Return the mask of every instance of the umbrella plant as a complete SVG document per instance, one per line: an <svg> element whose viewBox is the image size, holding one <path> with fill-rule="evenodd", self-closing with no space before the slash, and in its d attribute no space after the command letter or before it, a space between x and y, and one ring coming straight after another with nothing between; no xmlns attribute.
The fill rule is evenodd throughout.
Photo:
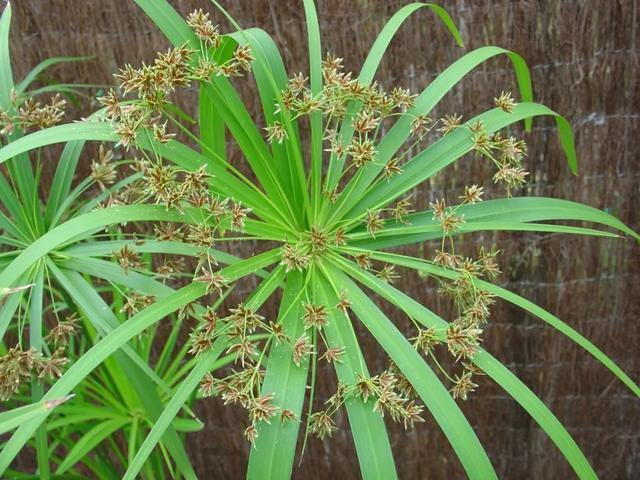
<svg viewBox="0 0 640 480"><path fill-rule="evenodd" d="M462 255L456 240L478 231L531 231L600 236L637 235L617 219L600 210L566 200L519 196L527 179L525 142L509 128L522 121L528 130L535 116L550 116L556 120L560 142L574 174L578 167L572 132L568 120L533 100L529 71L521 56L499 47L483 47L463 55L419 92L381 87L373 78L389 44L406 19L425 8L433 11L460 45L461 38L450 16L439 6L417 3L404 6L385 24L358 73L346 72L339 57L323 52L314 2L303 0L308 35L309 73L288 74L276 44L263 29L240 27L216 1L212 2L236 30L223 35L206 12L198 10L183 19L165 0L134 0L173 44L148 64L124 66L116 76L118 86L99 99L103 108L84 121L50 127L19 138L12 136L0 151L0 162L17 163L28 152L56 143L95 141L114 144L137 162L125 195L113 191L103 206L59 221L17 246L0 273L0 286L12 301L42 264L53 268L73 252L93 252L93 257L112 256L115 263L71 261L72 267L145 293L160 293L121 322L111 324L41 397L46 403L68 396L109 356L129 362L129 343L177 312L197 319L186 345L193 357L184 379L155 405L153 426L127 463L124 478L136 478L160 441L178 473L190 479L196 476L175 433L176 417L196 391L246 408L245 436L252 445L246 474L251 478L286 478L291 476L300 432L326 439L337 428L334 413L346 409L363 478L393 478L397 476L384 420L395 421L407 428L431 415L443 431L469 478L496 478L492 463L457 403L477 389L476 376L485 373L521 405L542 428L581 478L596 477L592 467L563 425L524 383L480 345L494 302L507 300L552 326L596 358L637 395L640 389L614 362L578 332L546 310L496 284L500 253L488 244L473 255ZM507 56L513 65L519 89L518 101L508 92L496 92L493 106L472 119L452 113L431 119L437 103L475 67L496 56ZM496 169L489 181L504 188L504 198L485 199L483 185L469 185L454 199L438 199L424 212L412 207L411 191L467 154L477 155ZM191 282L174 290L147 283L152 272L133 272L141 252L194 255L194 269L182 268ZM406 268L439 281L439 294L451 301L456 315L445 319L393 284ZM51 413L34 406L35 412L16 429L0 453L2 473ZM369 371L355 326L361 323L389 358L385 370ZM234 76L253 76L261 108L261 118L253 118L233 84ZM140 224L136 237L115 248L91 236L99 230L124 224ZM314 397L319 362L331 364L337 379L335 393L323 404ZM218 308L219 301L237 281L258 276L257 288L239 304ZM195 120L172 103L175 91L197 87L200 105ZM437 244L430 258L407 256L391 249L430 240ZM380 307L387 302L409 321L411 334L405 335ZM223 354L233 357L234 368L219 375L211 371ZM7 53L2 59L4 99L11 95ZM221 245L244 245L245 259L232 259ZM261 307L272 298L279 301L278 315L269 319ZM228 137L245 161L231 161L226 148ZM111 159L103 158L96 167L98 174L110 171ZM565 225L561 221L589 221L591 227ZM146 382L154 397L164 386Z"/></svg>

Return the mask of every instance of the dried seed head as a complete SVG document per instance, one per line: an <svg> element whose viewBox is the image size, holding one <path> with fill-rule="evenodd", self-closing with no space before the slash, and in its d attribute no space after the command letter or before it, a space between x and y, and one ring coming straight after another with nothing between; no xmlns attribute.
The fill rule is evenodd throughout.
<svg viewBox="0 0 640 480"><path fill-rule="evenodd" d="M319 227L315 226L310 229L309 236L309 240L311 248L311 252L314 254L318 254L324 252L329 244L329 240L327 235L323 229Z"/></svg>
<svg viewBox="0 0 640 480"><path fill-rule="evenodd" d="M267 132L267 140L271 143L276 142L280 144L286 139L289 139L288 134L281 122L275 121L269 126L265 127L265 131Z"/></svg>
<svg viewBox="0 0 640 480"><path fill-rule="evenodd" d="M454 114L452 115L446 115L442 118L440 122L442 126L438 128L438 131L445 135L449 134L460 126L462 122L462 116Z"/></svg>
<svg viewBox="0 0 640 480"><path fill-rule="evenodd" d="M462 203L470 204L474 204L482 201L482 196L484 192L482 187L478 187L477 185L473 185L470 187L465 185L465 190L464 194L459 197L462 201Z"/></svg>
<svg viewBox="0 0 640 480"><path fill-rule="evenodd" d="M420 416L423 410L422 406L417 404L413 401L410 401L405 408L405 415L403 415L403 421L405 430L410 427L413 427L416 422L424 422L424 419Z"/></svg>
<svg viewBox="0 0 640 480"><path fill-rule="evenodd" d="M367 270L371 269L372 263L371 265L370 254L366 253L362 253L364 254L359 254L354 256L354 258L359 267L365 270Z"/></svg>
<svg viewBox="0 0 640 480"><path fill-rule="evenodd" d="M325 305L315 305L308 303L303 305L304 310L303 319L306 328L315 328L319 330L326 325L327 321L327 310Z"/></svg>
<svg viewBox="0 0 640 480"><path fill-rule="evenodd" d="M382 270L381 270L376 274L380 279L389 284L393 284L396 279L401 277L395 273L395 265L385 265Z"/></svg>
<svg viewBox="0 0 640 480"><path fill-rule="evenodd" d="M415 348L422 351L425 355L429 355L432 351L435 346L443 342L436 329L432 327L425 329L418 329L418 335L412 338L411 339Z"/></svg>
<svg viewBox="0 0 640 480"><path fill-rule="evenodd" d="M249 415L250 419L254 424L261 421L265 421L266 423L270 423L270 419L276 414L278 408L271 403L275 395L272 393L269 394L261 395L249 401Z"/></svg>
<svg viewBox="0 0 640 480"><path fill-rule="evenodd" d="M392 211L395 218L396 222L401 223L408 223L406 217L411 213L415 211L410 208L412 204L411 203L410 198L400 199Z"/></svg>
<svg viewBox="0 0 640 480"><path fill-rule="evenodd" d="M281 264L285 266L287 272L294 270L302 271L308 268L311 260L310 256L304 252L304 246L295 243L294 245L286 243L281 249L281 253L282 257Z"/></svg>
<svg viewBox="0 0 640 480"><path fill-rule="evenodd" d="M479 260L481 267L482 273L488 277L488 278L493 279L498 276L501 272L498 266L499 265L495 262L495 258L500 251L492 249L488 251L482 246L479 251Z"/></svg>
<svg viewBox="0 0 640 480"><path fill-rule="evenodd" d="M434 202L429 202L429 207L433 212L433 219L435 220L442 221L445 215L446 209L446 204L444 199L439 199Z"/></svg>
<svg viewBox="0 0 640 480"><path fill-rule="evenodd" d="M447 213L441 220L441 224L443 231L445 235L449 235L455 232L460 226L464 221L463 217L459 215L452 213Z"/></svg>
<svg viewBox="0 0 640 480"><path fill-rule="evenodd" d="M167 125L167 121L163 123L154 123L152 126L152 133L155 140L162 144L165 144L175 137L175 133L168 133L166 129Z"/></svg>
<svg viewBox="0 0 640 480"><path fill-rule="evenodd" d="M233 202L231 206L230 215L231 213L231 225L234 230L241 231L244 229L246 216L251 212L251 208L243 208L239 202Z"/></svg>
<svg viewBox="0 0 640 480"><path fill-rule="evenodd" d="M252 361L252 358L257 355L258 351L254 343L250 341L248 337L242 336L238 342L234 343L228 348L227 353L235 354L236 361L240 360L241 365L244 367L247 362Z"/></svg>
<svg viewBox="0 0 640 480"><path fill-rule="evenodd" d="M188 353L198 356L203 353L208 352L212 348L213 342L213 336L204 330L196 330L191 333L190 337L191 347Z"/></svg>
<svg viewBox="0 0 640 480"><path fill-rule="evenodd" d="M351 303L349 300L345 291L341 291L339 296L339 300L336 306L336 308L337 308L341 310L346 314L348 309L351 307Z"/></svg>
<svg viewBox="0 0 640 480"><path fill-rule="evenodd" d="M329 414L325 411L320 411L313 414L309 419L309 432L316 435L318 438L323 439L326 437L331 437L332 433L337 429L335 423Z"/></svg>
<svg viewBox="0 0 640 480"><path fill-rule="evenodd" d="M269 329L272 335L274 336L276 343L281 344L292 339L285 333L283 325L279 323L269 322Z"/></svg>
<svg viewBox="0 0 640 480"><path fill-rule="evenodd" d="M351 156L353 164L356 168L360 168L373 161L377 154L373 141L367 138L354 138L347 149L348 154Z"/></svg>
<svg viewBox="0 0 640 480"><path fill-rule="evenodd" d="M70 361L63 354L64 350L62 348L58 348L51 356L51 357L40 359L38 363L38 371L39 369L38 378L45 378L54 379L62 376L62 368Z"/></svg>
<svg viewBox="0 0 640 480"><path fill-rule="evenodd" d="M122 112L122 108L117 94L114 90L110 88L104 96L97 99L99 103L105 107L105 115L108 120L117 121L120 117Z"/></svg>
<svg viewBox="0 0 640 480"><path fill-rule="evenodd" d="M0 400L6 401L13 395L18 392L23 383L33 379L33 370L38 367L41 359L40 355L33 347L25 351L20 346L16 346L9 349L5 354L0 356Z"/></svg>
<svg viewBox="0 0 640 480"><path fill-rule="evenodd" d="M367 211L366 225L367 231L373 236L375 237L375 233L382 229L384 226L384 221L381 217L381 211Z"/></svg>
<svg viewBox="0 0 640 480"><path fill-rule="evenodd" d="M494 175L493 179L495 183L503 183L507 185L509 195L512 188L516 188L521 186L526 183L526 176L530 173L519 167L510 167L504 166L498 170L498 172Z"/></svg>
<svg viewBox="0 0 640 480"><path fill-rule="evenodd" d="M357 381L354 386L355 392L356 397L360 398L366 403L370 397L376 396L377 388L375 382L373 378L363 376L358 373L357 376Z"/></svg>
<svg viewBox="0 0 640 480"><path fill-rule="evenodd" d="M197 224L195 225L188 225L188 234L186 238L187 241L192 244L198 246L208 249L213 247L216 239L215 234L215 229L205 224Z"/></svg>
<svg viewBox="0 0 640 480"><path fill-rule="evenodd" d="M302 334L295 342L293 346L293 360L296 366L300 366L303 360L313 353L313 346L310 342L309 338L306 334Z"/></svg>
<svg viewBox="0 0 640 480"><path fill-rule="evenodd" d="M247 45L243 45L236 48L233 54L233 58L237 63L242 70L249 71L251 68L251 62L255 60L255 58L252 53L251 47Z"/></svg>
<svg viewBox="0 0 640 480"><path fill-rule="evenodd" d="M141 268L143 265L141 261L138 253L129 246L126 242L119 251L113 252L112 256L118 263L123 270L127 273L129 269Z"/></svg>
<svg viewBox="0 0 640 480"><path fill-rule="evenodd" d="M308 81L308 77L306 77L301 73L296 73L289 81L289 89L292 93L296 95L305 90Z"/></svg>
<svg viewBox="0 0 640 480"><path fill-rule="evenodd" d="M463 400L467 400L468 394L474 391L479 386L472 382L472 376L470 372L466 372L461 375L456 375L454 386L450 390L454 399L459 398Z"/></svg>
<svg viewBox="0 0 640 480"><path fill-rule="evenodd" d="M325 191L325 195L329 201L330 203L335 204L337 200L339 195L336 188L333 189L328 191Z"/></svg>
<svg viewBox="0 0 640 480"><path fill-rule="evenodd" d="M334 237L334 242L337 247L345 245L347 241L347 237L345 232L343 228L339 227L335 232Z"/></svg>
<svg viewBox="0 0 640 480"><path fill-rule="evenodd" d="M25 129L31 127L35 127L41 129L52 127L60 122L64 116L64 108L66 105L66 100L61 97L60 94L57 94L51 98L50 103L43 105L32 98L28 98L25 102L19 109L17 115L17 122Z"/></svg>
<svg viewBox="0 0 640 480"><path fill-rule="evenodd" d="M341 346L339 347L332 347L327 349L324 354L323 354L318 358L323 359L329 363L333 363L336 362L341 363L341 358L344 353L345 348Z"/></svg>
<svg viewBox="0 0 640 480"><path fill-rule="evenodd" d="M458 255L451 254L444 251L436 250L436 254L433 261L437 264L445 267L454 268L462 263L462 258Z"/></svg>
<svg viewBox="0 0 640 480"><path fill-rule="evenodd" d="M208 335L213 335L215 332L217 327L218 317L217 313L212 308L208 308L205 312L202 317L202 323L200 327L203 332Z"/></svg>
<svg viewBox="0 0 640 480"><path fill-rule="evenodd" d="M93 181L97 183L103 191L106 190L106 185L110 185L113 184L116 178L116 169L113 160L113 152L110 150L105 150L102 144L99 149L99 156L97 162L96 160L92 161L91 168L91 177Z"/></svg>
<svg viewBox="0 0 640 480"><path fill-rule="evenodd" d="M360 111L357 115L353 120L352 123L354 131L360 134L366 134L376 129L380 124L381 118L377 116L372 112L366 111Z"/></svg>
<svg viewBox="0 0 640 480"><path fill-rule="evenodd" d="M121 309L121 312L126 314L126 315L130 316L138 312L142 309L147 307L155 301L155 297L152 295L147 295L141 294L134 292L130 292L127 297L125 303Z"/></svg>
<svg viewBox="0 0 640 480"><path fill-rule="evenodd" d="M402 169L398 165L400 160L397 158L393 158L384 165L383 170L383 174L384 178L388 181L393 176L402 172Z"/></svg>
<svg viewBox="0 0 640 480"><path fill-rule="evenodd" d="M150 166L146 170L146 174L145 178L146 184L145 192L155 199L156 203L161 203L166 202L174 190L175 180L175 170L171 167L160 164L155 164Z"/></svg>
<svg viewBox="0 0 640 480"><path fill-rule="evenodd" d="M184 235L181 227L174 223L162 223L154 225L154 234L157 240L159 241L176 242L180 242L184 239Z"/></svg>
<svg viewBox="0 0 640 480"><path fill-rule="evenodd" d="M415 104L415 99L417 98L417 94L411 94L410 89L404 89L397 87L391 91L391 97L396 108L405 109L412 108Z"/></svg>
<svg viewBox="0 0 640 480"><path fill-rule="evenodd" d="M229 318L238 329L244 331L253 332L258 326L262 324L264 317L256 313L250 308L247 307L241 303L234 309L230 310L231 314Z"/></svg>
<svg viewBox="0 0 640 480"><path fill-rule="evenodd" d="M211 293L215 291L220 295L222 295L222 288L227 285L227 281L221 273L217 272L212 272L204 267L200 276L194 278L195 281L203 283L206 285L207 293Z"/></svg>
<svg viewBox="0 0 640 480"><path fill-rule="evenodd" d="M432 121L428 116L424 115L419 115L414 118L411 124L411 133L415 136L420 138L424 136L429 130L429 125L431 125Z"/></svg>
<svg viewBox="0 0 640 480"><path fill-rule="evenodd" d="M515 101L512 97L511 92L506 92L502 91L500 97L494 98L495 106L508 113L512 113L513 109L516 105Z"/></svg>
<svg viewBox="0 0 640 480"><path fill-rule="evenodd" d="M218 30L218 27L214 25L209 19L209 13L205 13L202 9L198 9L189 14L186 20L187 24L191 27L198 38L206 44L214 48L219 48L221 41L221 36Z"/></svg>
<svg viewBox="0 0 640 480"><path fill-rule="evenodd" d="M48 342L53 342L54 345L67 345L70 337L76 333L78 328L77 323L78 319L76 314L74 313L69 316L63 321L58 321L57 325L52 329L49 332L45 339Z"/></svg>
<svg viewBox="0 0 640 480"><path fill-rule="evenodd" d="M211 373L207 372L201 380L199 384L199 390L203 397L209 397L213 395L216 383L215 379Z"/></svg>
<svg viewBox="0 0 640 480"><path fill-rule="evenodd" d="M252 444L255 442L258 436L258 431L254 425L250 425L245 429L244 434L245 438Z"/></svg>
<svg viewBox="0 0 640 480"><path fill-rule="evenodd" d="M288 409L282 409L280 416L282 422L294 420L296 419L296 415L292 410Z"/></svg>
<svg viewBox="0 0 640 480"><path fill-rule="evenodd" d="M479 346L481 330L473 326L465 327L456 324L452 324L447 330L447 345L450 352L456 358L456 362L462 358L470 359L477 353Z"/></svg>

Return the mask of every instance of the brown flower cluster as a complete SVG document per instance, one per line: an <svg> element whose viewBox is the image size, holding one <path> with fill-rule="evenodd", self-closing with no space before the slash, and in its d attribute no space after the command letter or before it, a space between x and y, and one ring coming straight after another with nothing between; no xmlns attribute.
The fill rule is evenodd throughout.
<svg viewBox="0 0 640 480"><path fill-rule="evenodd" d="M68 363L68 359L64 356L62 347L57 349L50 357L44 357L33 348L25 350L18 346L9 349L4 355L0 356L0 400L5 401L11 398L14 394L18 393L21 387L33 380L38 379L54 379L61 376L63 367Z"/></svg>
<svg viewBox="0 0 640 480"><path fill-rule="evenodd" d="M180 127L168 108L168 98L173 92L189 87L193 81L209 82L215 76L229 77L242 75L251 69L251 63L254 59L248 46L237 46L229 58L221 61L215 59L212 50L218 48L224 40L217 27L212 24L207 15L200 10L189 15L188 22L200 42L199 52L191 48L187 44L158 53L152 64L143 64L137 69L128 64L115 76L118 81L117 91L112 89L98 101L104 106L104 118L112 123L115 131L120 136L120 144L127 148L136 144L142 131L147 132L156 140L162 143L166 143L176 135L167 131L168 122Z"/></svg>
<svg viewBox="0 0 640 480"><path fill-rule="evenodd" d="M326 150L336 160L350 163L343 175L348 175L350 170L358 170L377 160L377 144L383 123L397 114L413 107L416 95L405 89L395 88L390 93L386 92L375 83L369 85L361 83L349 72L344 72L343 59L329 54L322 63L323 89L315 95L308 86L308 78L300 73L291 78L287 89L281 92L281 104L277 107L287 111L293 119L319 112L324 118L327 126L325 133ZM268 141L281 143L289 137L285 124L277 120L265 128ZM427 117L418 116L414 119L411 130L414 136L421 138L429 129L431 122ZM401 171L400 166L401 158L395 158L389 162L384 171L387 178ZM343 136L342 129L345 124L349 126L354 135ZM337 197L337 190L325 192L331 201ZM356 104L361 105L361 110L355 114L349 107Z"/></svg>
<svg viewBox="0 0 640 480"><path fill-rule="evenodd" d="M350 399L358 399L365 403L371 403L373 411L378 411L382 416L387 415L395 422L403 423L405 428L412 428L415 423L424 421L421 415L424 407L417 402L417 396L412 386L394 364L390 368L375 376L371 377L358 374L355 384L349 385L340 383L335 393L325 402L326 408L312 414L309 419L309 433L315 434L320 439L331 436L337 428L332 416Z"/></svg>
<svg viewBox="0 0 640 480"><path fill-rule="evenodd" d="M12 90L10 98L11 104L9 110L0 109L0 135L9 135L17 128L26 131L37 129L43 129L51 127L59 123L63 119L65 112L66 100L59 94L54 95L49 101L49 103L42 103L27 95L19 96L15 90Z"/></svg>

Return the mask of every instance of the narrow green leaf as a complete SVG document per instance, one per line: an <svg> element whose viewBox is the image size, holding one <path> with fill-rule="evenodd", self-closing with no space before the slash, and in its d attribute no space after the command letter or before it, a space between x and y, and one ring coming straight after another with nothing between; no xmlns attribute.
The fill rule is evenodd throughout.
<svg viewBox="0 0 640 480"><path fill-rule="evenodd" d="M199 110L198 123L200 139L206 148L203 148L201 153L205 156L210 157L209 151L215 152L218 157L226 160L226 143L224 122L217 112L214 104L211 99L210 95L206 95L202 86L199 91Z"/></svg>
<svg viewBox="0 0 640 480"><path fill-rule="evenodd" d="M371 333L410 382L449 440L470 479L487 479L498 478L479 440L458 406L435 374L396 327L361 289L343 273L335 268L330 268L329 273L336 281L338 288L344 289L352 304L351 309Z"/></svg>
<svg viewBox="0 0 640 480"><path fill-rule="evenodd" d="M0 435L8 432L31 420L39 417L71 398L67 396L55 399L39 401L39 402L5 411L0 412Z"/></svg>
<svg viewBox="0 0 640 480"><path fill-rule="evenodd" d="M523 102L529 102L533 100L530 76L527 65L520 56L510 51L497 47L482 47L467 54L451 65L429 85L423 91L415 101L415 106L402 114L390 130L384 136L377 147L377 161L367 166L351 179L340 196L334 208L335 212L340 212L354 207L382 170L384 166L407 140L411 133L411 125L416 116L429 114L441 99L468 73L474 68L491 57L502 54L507 55L512 61L516 74ZM564 146L565 128L563 123L564 119L558 116L558 124ZM575 151L573 155L568 154L569 164L575 174ZM529 129L531 115L526 115L513 121L524 119ZM569 135L571 130L569 126Z"/></svg>
<svg viewBox="0 0 640 480"><path fill-rule="evenodd" d="M384 480L398 478L386 428L381 414L373 410L373 405L356 398L348 398L345 403L363 479L379 479ZM345 348L339 362L333 362L340 383L347 385L354 385L358 380L357 374L368 378L369 373L350 319L342 311L335 307L338 302L338 294L330 281L319 276L315 278L319 303L327 306L330 320L324 329L329 348Z"/></svg>
<svg viewBox="0 0 640 480"><path fill-rule="evenodd" d="M307 32L310 72L310 87L312 95L318 97L321 93L323 87L322 60L322 52L320 32L317 14L314 1L312 0L303 0ZM312 113L310 117L311 133L311 165L310 169L311 193L311 198L315 201L321 198L321 182L323 147L323 123L322 112L318 111ZM313 206L314 217L319 206L315 204Z"/></svg>
<svg viewBox="0 0 640 480"><path fill-rule="evenodd" d="M105 123L89 121L84 121L75 123L59 125L32 133L16 140L12 142L0 149L0 164L18 155L44 146L71 141L88 140L115 142L119 140L113 129L109 124Z"/></svg>
<svg viewBox="0 0 640 480"><path fill-rule="evenodd" d="M186 44L193 48L199 48L199 43L192 30L186 23L179 13L164 0L135 0L135 2L156 25L174 46L180 46Z"/></svg>
<svg viewBox="0 0 640 480"><path fill-rule="evenodd" d="M73 56L69 57L55 57L49 58L41 62L28 73L26 77L15 86L16 92L19 94L23 94L33 81L36 80L39 75L49 68L62 63L77 62L89 60L93 59L95 57L85 56Z"/></svg>
<svg viewBox="0 0 640 480"><path fill-rule="evenodd" d="M3 298L0 307L0 339L3 339L9 325L14 316L15 313L20 306L26 290L21 290L10 295L6 298ZM23 285L31 281L32 277L27 277L26 275L21 278L19 283Z"/></svg>
<svg viewBox="0 0 640 480"><path fill-rule="evenodd" d="M29 301L29 346L41 355L43 348L43 311L44 271L43 264L38 264L37 270ZM43 480L47 480L50 478L49 457L49 450L47 436L46 425L42 424L37 430L35 439L36 449L36 455L38 467L38 473ZM35 403L41 400L44 393L44 384L38 379L33 379L31 383L31 401Z"/></svg>
<svg viewBox="0 0 640 480"><path fill-rule="evenodd" d="M145 439L142 445L129 465L123 479L126 480L131 480L135 479L154 448L164 433L170 426L181 408L197 387L200 381L211 368L211 365L215 362L226 346L226 339L220 337L214 344L211 350L205 353L177 390L165 407L162 413L155 423L151 431Z"/></svg>
<svg viewBox="0 0 640 480"><path fill-rule="evenodd" d="M153 324L171 313L196 300L206 293L206 286L201 283L193 283L161 299L132 317L128 321L109 333L76 361L50 389L43 398L50 401L67 394L74 388L94 369L110 355L131 339ZM38 417L22 424L5 445L0 454L0 475L2 475L47 415L46 411ZM220 273L230 281L234 281L244 276L248 275L273 263L279 259L279 250L272 250L222 269Z"/></svg>
<svg viewBox="0 0 640 480"><path fill-rule="evenodd" d="M581 450L557 418L535 394L500 362L484 350L480 349L479 353L472 358L473 363L481 369L498 384L524 408L541 427L562 453L580 478L598 478ZM412 298L368 272L364 271L351 262L338 258L337 263L351 276L399 308L409 316L427 327L434 327L442 330L448 328L448 323Z"/></svg>
<svg viewBox="0 0 640 480"><path fill-rule="evenodd" d="M210 172L216 177L211 182L214 192L230 196L252 208L257 215L273 219L275 214L269 207L273 204L265 195L254 187L249 187L217 163L211 162L205 157L179 142L172 141L167 144L154 144L153 147L160 155L181 166L193 170L202 165L207 165ZM18 155L47 145L75 141L89 140L111 142L116 142L120 139L113 131L113 127L107 123L91 121L85 121L76 123L60 125L32 133L15 141L0 149L0 164ZM150 149L152 145L144 138L140 138L141 148Z"/></svg>
<svg viewBox="0 0 640 480"><path fill-rule="evenodd" d="M119 392L124 392L132 390L139 399L139 404L145 408L146 414L152 420L159 416L162 409L162 402L155 388L154 383L162 388L166 393L170 394L170 388L142 358L128 345L123 344L120 351L114 353L115 362L111 371ZM115 315L96 291L78 274L74 272L63 272L50 262L49 266L60 283L84 312L96 329L104 338L120 325ZM180 471L187 476L191 475L193 471L183 446L173 428L166 431L164 439L167 450L175 461Z"/></svg>
<svg viewBox="0 0 640 480"><path fill-rule="evenodd" d="M56 471L57 476L63 474L86 456L93 448L112 435L118 430L128 423L128 419L114 419L100 423L90 430L76 442L71 450L67 455Z"/></svg>
<svg viewBox="0 0 640 480"><path fill-rule="evenodd" d="M582 204L560 199L541 197L512 197L501 199L490 200L472 205L461 205L456 208L456 213L462 216L465 222L455 234L484 230L504 230L554 232L615 237L616 235L596 230L568 226L531 223L527 222L566 220L583 221L595 223L613 228L640 240L640 236L615 217L601 210ZM410 215L406 219L409 224L388 223L383 231L377 232L374 240L361 226L350 237L353 241L349 244L355 247L377 249L385 248L441 238L442 232L440 225L433 217L433 212L426 211Z"/></svg>
<svg viewBox="0 0 640 480"><path fill-rule="evenodd" d="M262 389L262 395L274 394L273 403L282 409L288 409L295 413L295 419L282 421L278 418L273 418L270 423L262 422L258 424L258 436L250 452L247 478L252 479L266 478L279 479L287 479L291 477L303 405L305 396L308 371L308 359L298 366L293 363L292 348L287 342L272 345L267 364L265 377ZM297 272L288 273L279 313L278 322L283 328L286 334L295 339L302 335L304 327L301 317L301 297L303 290L302 275Z"/></svg>
<svg viewBox="0 0 640 480"><path fill-rule="evenodd" d="M640 387L606 355L581 334L558 318L532 302L512 292L488 282L480 280L474 280L475 284L480 288L505 300L529 312L547 323L571 339L604 365L630 389L635 395L640 396ZM457 272L445 269L423 260L396 254L377 252L372 252L372 258L382 261L402 266L426 273L446 278L454 279L458 277Z"/></svg>
<svg viewBox="0 0 640 480"><path fill-rule="evenodd" d="M124 222L147 221L171 221L179 223L197 223L198 217L193 217L187 214L187 210L181 212L168 210L162 206L140 205L132 206L117 206L92 212L72 219L48 232L33 243L18 256L7 268L0 272L0 287L7 286L12 286L23 273L40 258L69 241L83 234L105 226ZM250 222L246 223L246 230L250 231Z"/></svg>
<svg viewBox="0 0 640 480"><path fill-rule="evenodd" d="M69 193L80 155L84 147L85 142L81 141L76 141L67 143L62 151L58 165L51 185L51 189L47 200L45 212L45 223L49 228L52 224L52 221L62 203Z"/></svg>
<svg viewBox="0 0 640 480"><path fill-rule="evenodd" d="M8 1L0 18L0 106L7 107L10 103L11 91L14 85L11 65L9 41L9 34L12 14L11 5Z"/></svg>
<svg viewBox="0 0 640 480"><path fill-rule="evenodd" d="M454 37L459 46L463 46L462 39L454 22L444 9L436 5L428 3L412 3L401 8L386 22L367 55L358 78L359 83L366 85L371 83L386 51L391 41L405 21L414 13L425 7L433 11L445 25ZM326 178L326 190L331 190L336 186L345 162L332 153ZM343 122L340 133L344 143L348 145L353 133L353 127L351 122ZM352 118L361 109L361 102L354 102L348 107L346 118Z"/></svg>
<svg viewBox="0 0 640 480"><path fill-rule="evenodd" d="M431 226L411 226L386 229L382 232L375 234L375 238L370 234L361 233L353 235L351 245L357 248L380 249L406 245L434 239L441 239L444 233L440 224ZM620 238L615 234L598 230L560 225L529 223L505 222L472 222L462 223L450 236L456 236L474 232L483 231L494 232L498 231L547 232L615 238Z"/></svg>
<svg viewBox="0 0 640 480"><path fill-rule="evenodd" d="M187 377L173 395L135 456L133 460L129 465L123 480L132 480L136 478L146 460L164 433L169 427L184 404L192 394L205 374L210 371L228 343L227 336L222 336L216 340L210 351L203 354ZM275 270L254 292L247 304L251 303L251 308L257 309L273 292L277 287L282 279L284 271L281 267Z"/></svg>
<svg viewBox="0 0 640 480"><path fill-rule="evenodd" d="M105 336L121 324L109 306L96 291L80 274L58 268L53 262L48 262L49 266L57 280L82 310L101 336ZM118 366L127 366L131 368L137 368L154 383L160 387L165 393L170 394L171 390L164 380L158 376L156 372L128 345L123 345L122 352L129 358L120 360ZM173 290L164 291L163 294L171 293Z"/></svg>
<svg viewBox="0 0 640 480"><path fill-rule="evenodd" d="M347 218L353 218L363 214L368 210L375 209L388 204L392 201L449 165L465 154L472 150L473 144L472 135L468 128L459 128L434 143L413 158L403 166L403 171L386 182L380 182L373 186L356 204L352 202L353 207L345 214ZM479 121L485 124L488 133L493 133L522 119L538 116L550 116L555 119L559 130L560 139L569 163L572 169L577 169L577 161L571 128L566 119L543 105L532 103L519 103L514 108L511 114L496 108L479 115L468 121L465 125L469 125ZM341 219L344 215L335 215ZM379 168L372 165L372 169Z"/></svg>

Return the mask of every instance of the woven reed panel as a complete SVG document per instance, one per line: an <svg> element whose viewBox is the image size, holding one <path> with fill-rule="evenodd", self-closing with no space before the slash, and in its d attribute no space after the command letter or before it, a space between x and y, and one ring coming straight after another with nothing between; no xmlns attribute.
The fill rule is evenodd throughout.
<svg viewBox="0 0 640 480"><path fill-rule="evenodd" d="M614 213L634 229L640 230L639 182L640 178L639 4L636 0L602 1L521 0L517 1L448 0L441 2L460 27L467 47L458 49L445 29L426 10L407 22L392 44L377 76L383 86L401 85L420 90L450 63L470 49L491 44L505 47L523 55L531 68L536 98L567 117L575 128L581 175L572 176L563 157L552 121L537 118L533 132L528 135L530 183L522 193L578 200ZM499 244L503 269L502 284L542 305L592 340L635 379L640 379L640 272L638 247L629 239L594 239L545 234L479 234L469 236L462 249L471 253L478 245ZM640 478L640 403L606 369L556 331L514 307L501 303L496 309L485 339L486 347L527 383L553 410L583 450L602 479ZM22 75L40 60L57 55L96 55L95 61L58 67L51 77L66 82L109 83L116 68L126 62L136 64L169 45L131 0L16 0L12 38L17 75ZM479 391L462 406L502 478L572 478L572 472L555 447L518 405L488 379L482 379ZM207 425L203 432L189 436L189 451L201 478L242 478L249 450L241 435L246 421L243 412L222 406L218 400L205 400L197 408ZM344 58L348 68L357 70L384 21L404 2L393 0L349 1L323 0L318 2L324 46ZM275 37L290 72L306 69L306 34L300 1L235 0L223 2L243 26L260 26ZM464 476L459 464L433 419L428 419L409 433L389 423L400 478L450 479ZM476 69L441 102L435 114L460 112L467 118L490 107L501 90L515 90L513 71L506 59L494 59ZM325 442L310 440L294 476L301 479L358 478L357 458L350 437L345 414L338 419L344 429ZM501 194L490 185L490 166L470 156L414 191L414 202L421 208L442 195L453 201L465 184L484 182L488 196ZM406 273L397 285L444 315L451 316L450 308L436 296L436 285ZM359 329L372 372L385 368L385 360L366 333ZM319 401L331 394L333 372L324 368L320 374ZM213 9L206 0L180 0L172 2L183 14L197 7ZM259 107L247 81L239 85L254 112ZM431 256L434 245L404 249L413 254ZM188 93L178 100L187 108L195 108L195 96ZM405 319L392 316L402 328L408 328ZM272 305L264 311L273 315Z"/></svg>

